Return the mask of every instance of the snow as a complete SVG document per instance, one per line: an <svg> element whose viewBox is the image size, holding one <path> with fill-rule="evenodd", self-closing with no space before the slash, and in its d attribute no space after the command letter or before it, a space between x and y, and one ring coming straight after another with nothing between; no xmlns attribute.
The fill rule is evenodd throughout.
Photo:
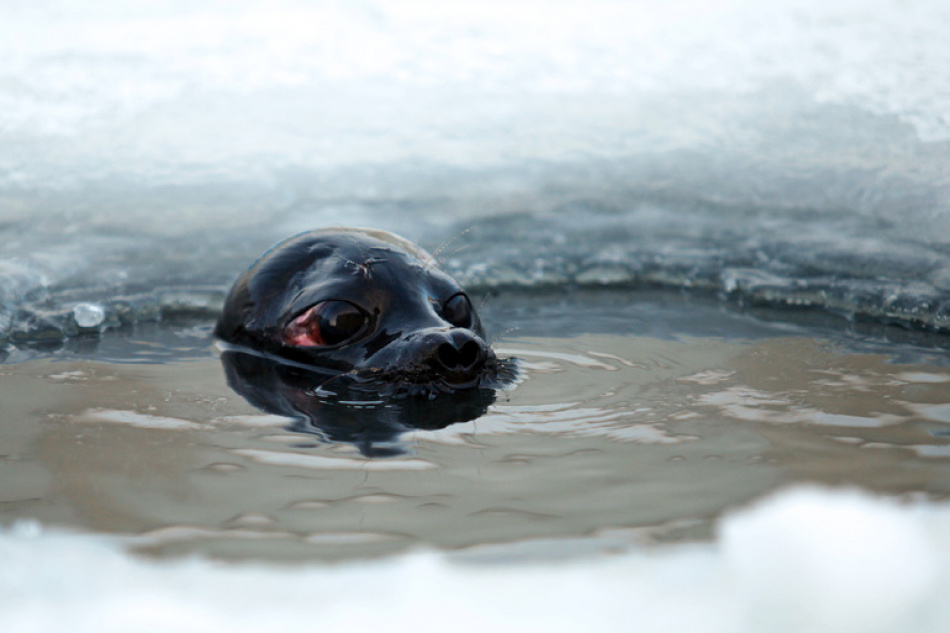
<svg viewBox="0 0 950 633"><path fill-rule="evenodd" d="M380 560L287 566L225 563L201 559L147 560L128 553L119 538L49 530L24 522L0 532L0 631L99 633L243 631L523 631L762 632L944 632L950 624L950 609L943 598L950 586L950 505L918 501L902 502L855 491L799 488L782 492L724 518L714 542L634 548L622 554L576 557L564 562L481 561L475 555L425 551Z"/></svg>

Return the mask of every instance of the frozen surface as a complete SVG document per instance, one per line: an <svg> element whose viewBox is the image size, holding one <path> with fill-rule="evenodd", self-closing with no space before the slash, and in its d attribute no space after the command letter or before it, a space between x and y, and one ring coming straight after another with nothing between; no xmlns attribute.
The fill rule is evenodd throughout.
<svg viewBox="0 0 950 633"><path fill-rule="evenodd" d="M854 492L805 488L787 491L722 519L715 543L677 546L555 562L515 549L504 564L476 550L447 554L417 552L377 562L284 567L211 563L200 559L154 562L125 554L119 540L45 530L25 522L0 532L0 628L9 631L97 633L163 631L308 631L317 626L322 631L550 631L743 632L874 633L916 631L923 633L945 631L950 615L944 596L950 588L950 508L941 504L901 503ZM568 541L543 543L540 552L571 548Z"/></svg>
<svg viewBox="0 0 950 633"><path fill-rule="evenodd" d="M486 2L448 8L437 2L143 2L130 6L87 0L78 3L12 2L0 30L0 340L41 341L182 312L215 312L224 286L262 249L294 232L337 223L394 229L434 249L467 228L442 254L464 281L480 286L645 285L705 289L737 301L818 308L925 328L948 328L950 204L950 48L950 8L940 0L855 2L717 0L713 2Z"/></svg>

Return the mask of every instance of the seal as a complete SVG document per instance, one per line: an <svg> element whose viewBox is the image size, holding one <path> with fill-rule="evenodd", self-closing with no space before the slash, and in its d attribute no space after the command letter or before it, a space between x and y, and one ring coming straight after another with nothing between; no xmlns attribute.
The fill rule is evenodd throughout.
<svg viewBox="0 0 950 633"><path fill-rule="evenodd" d="M355 228L331 228L312 231L290 238L264 253L235 283L227 297L214 333L221 341L314 370L325 378L314 380L324 388L346 388L388 396L414 396L428 398L472 390L500 388L517 373L510 361L499 360L486 342L483 326L469 297L452 277L437 267L432 255L405 239L384 231Z"/></svg>

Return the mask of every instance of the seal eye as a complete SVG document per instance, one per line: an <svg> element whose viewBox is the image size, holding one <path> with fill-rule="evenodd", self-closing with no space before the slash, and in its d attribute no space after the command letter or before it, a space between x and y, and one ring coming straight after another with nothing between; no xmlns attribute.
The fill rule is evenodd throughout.
<svg viewBox="0 0 950 633"><path fill-rule="evenodd" d="M471 328L474 323L474 311L468 298L465 294L460 293L453 296L445 302L442 308L442 315L444 319L456 327L465 328Z"/></svg>
<svg viewBox="0 0 950 633"><path fill-rule="evenodd" d="M369 319L363 310L345 301L330 300L318 303L298 316L284 328L284 342L291 345L307 347L316 347L336 345L356 336L363 330Z"/></svg>

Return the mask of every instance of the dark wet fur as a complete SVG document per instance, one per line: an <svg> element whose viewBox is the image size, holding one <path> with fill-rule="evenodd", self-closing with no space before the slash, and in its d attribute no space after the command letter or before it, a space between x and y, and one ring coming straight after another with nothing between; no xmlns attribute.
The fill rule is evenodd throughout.
<svg viewBox="0 0 950 633"><path fill-rule="evenodd" d="M477 313L472 305L473 320L466 328L453 325L439 312L449 299L463 292L457 282L436 266L433 256L392 234L359 229L327 229L308 233L286 240L263 255L232 287L215 334L224 341L329 373L333 378L323 382L326 387L386 397L430 399L455 394L503 388L517 381L517 366L514 362L497 358L487 341ZM342 300L357 306L370 317L369 329L356 340L323 347L290 345L281 334L293 319L317 303L329 300Z"/></svg>

